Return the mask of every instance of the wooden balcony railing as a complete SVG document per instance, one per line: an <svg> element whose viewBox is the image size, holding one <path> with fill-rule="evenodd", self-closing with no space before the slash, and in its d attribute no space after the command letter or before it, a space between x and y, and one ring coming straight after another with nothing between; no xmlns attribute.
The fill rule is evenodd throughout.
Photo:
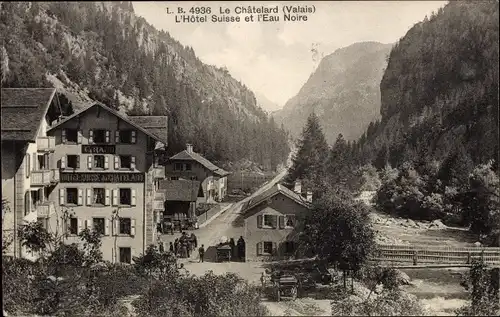
<svg viewBox="0 0 500 317"><path fill-rule="evenodd" d="M55 213L55 206L53 202L48 201L39 204L36 206L37 216L37 217L42 218L47 218L51 216L51 215Z"/></svg>
<svg viewBox="0 0 500 317"><path fill-rule="evenodd" d="M37 149L38 151L43 152L53 152L55 149L55 137L51 136L47 136L43 137L39 137L36 139Z"/></svg>
<svg viewBox="0 0 500 317"><path fill-rule="evenodd" d="M30 176L32 186L47 186L51 184L51 183L55 183L59 182L59 170L53 169L51 170L35 170L31 171L31 178Z"/></svg>

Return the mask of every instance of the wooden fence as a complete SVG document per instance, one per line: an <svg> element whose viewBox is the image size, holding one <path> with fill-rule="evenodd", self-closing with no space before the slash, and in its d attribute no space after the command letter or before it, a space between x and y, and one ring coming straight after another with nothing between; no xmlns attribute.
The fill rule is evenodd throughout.
<svg viewBox="0 0 500 317"><path fill-rule="evenodd" d="M378 245L378 253L370 260L380 262L388 262L411 263L414 265L437 264L450 265L470 265L474 259L478 259L482 258L486 264L496 265L500 265L500 247L471 247L463 248L443 247L427 246L405 245Z"/></svg>

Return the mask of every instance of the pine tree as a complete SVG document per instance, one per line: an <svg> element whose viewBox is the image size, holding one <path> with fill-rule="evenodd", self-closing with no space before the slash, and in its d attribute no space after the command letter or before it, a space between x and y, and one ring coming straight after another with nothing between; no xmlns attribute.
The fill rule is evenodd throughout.
<svg viewBox="0 0 500 317"><path fill-rule="evenodd" d="M313 112L308 118L299 140L296 146L298 150L293 159L293 163L286 180L287 184L291 184L299 179L303 181L303 185L307 188L313 191L313 194L318 194L324 186L324 177L326 173L326 159L328 155L328 145L319 122L319 118Z"/></svg>

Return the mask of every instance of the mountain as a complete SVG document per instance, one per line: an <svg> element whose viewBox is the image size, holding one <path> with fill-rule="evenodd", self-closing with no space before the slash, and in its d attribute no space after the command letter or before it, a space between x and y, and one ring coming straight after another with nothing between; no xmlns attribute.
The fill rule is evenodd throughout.
<svg viewBox="0 0 500 317"><path fill-rule="evenodd" d="M381 168L387 163L396 166L419 157L429 162L433 160L440 162L450 153L463 151L469 155L475 165L494 160L498 169L499 137L498 74L499 66L499 1L450 1L447 5L411 28L407 33L394 47L390 53L388 64L380 85L381 97L381 119L372 123L359 140L357 146L360 160L375 162Z"/></svg>
<svg viewBox="0 0 500 317"><path fill-rule="evenodd" d="M258 92L255 92L256 102L257 100L257 105L261 107L261 108L269 113L271 113L281 109L281 106L274 102L269 100L266 96Z"/></svg>
<svg viewBox="0 0 500 317"><path fill-rule="evenodd" d="M360 42L338 50L322 59L317 68L297 94L286 103L282 110L274 114L277 123L283 123L293 136L298 136L310 113L314 111L320 118L324 133L327 140L330 144L334 142L338 134L342 133L345 139L352 140L358 139L366 129L369 123L379 117L380 101L380 92L379 87L386 64L386 59L392 45L375 42Z"/></svg>
<svg viewBox="0 0 500 317"><path fill-rule="evenodd" d="M196 151L217 162L236 161L246 159L272 169L286 159L289 151L286 133L279 128L256 103L255 95L243 84L232 77L227 70L202 63L196 56L192 48L184 46L164 31L158 31L144 19L135 15L132 2L1 2L0 29L2 40L0 44L3 87L56 87L69 99L76 111L93 100L100 101L129 115L169 115L169 152L174 153L183 149L186 143L192 143Z"/></svg>

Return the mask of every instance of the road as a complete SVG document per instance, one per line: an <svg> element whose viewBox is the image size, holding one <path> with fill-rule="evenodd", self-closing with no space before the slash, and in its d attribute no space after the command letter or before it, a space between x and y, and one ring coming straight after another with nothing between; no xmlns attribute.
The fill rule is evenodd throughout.
<svg viewBox="0 0 500 317"><path fill-rule="evenodd" d="M215 246L223 235L229 238L234 238L236 242L239 237L244 235L244 227L241 222L241 210L243 205L249 200L278 183L286 174L286 168L271 180L265 183L256 191L251 195L240 201L233 204L224 212L214 219L206 226L193 231L197 237L199 244L203 244L206 250L211 246ZM258 282L262 270L261 263L242 263L236 262L214 263L207 252L206 257L207 261L204 263L198 263L199 259L197 252L194 252L189 259L179 259L179 262L184 264L184 267L191 273L197 275L202 275L208 271L212 271L217 274L223 274L227 272L238 273L241 277L253 282ZM174 235L163 235L161 240L168 243L181 236L178 232ZM189 235L192 231L186 231Z"/></svg>

